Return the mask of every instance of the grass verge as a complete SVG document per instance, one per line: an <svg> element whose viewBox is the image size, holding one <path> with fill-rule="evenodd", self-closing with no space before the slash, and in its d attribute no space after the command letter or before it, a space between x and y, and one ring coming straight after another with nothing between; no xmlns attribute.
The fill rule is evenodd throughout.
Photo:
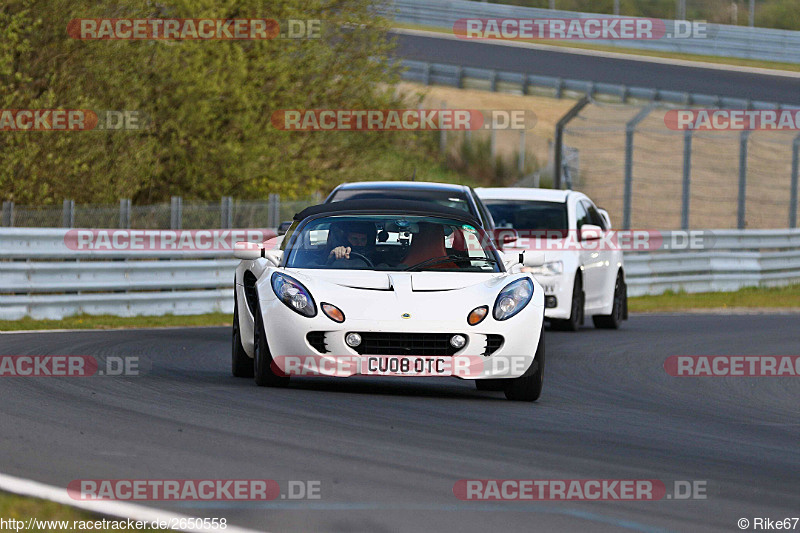
<svg viewBox="0 0 800 533"><path fill-rule="evenodd" d="M88 531L88 528L81 528L81 522L92 522L92 526L102 524L95 524L95 522L104 520L103 516L46 500L20 496L0 491L0 518L6 521L4 529L9 530L46 532L65 531ZM92 527L91 531L121 531L123 530L110 528L96 528ZM30 529L27 528L28 521L32 518L40 522ZM14 527L10 527L8 520L23 521L24 525L17 523ZM107 521L127 522L122 519L105 517ZM156 531L156 530L148 528L135 531ZM50 523L41 523L42 520ZM52 523L56 521L61 523Z"/></svg>
<svg viewBox="0 0 800 533"><path fill-rule="evenodd" d="M660 295L635 297L629 298L629 311L635 312L680 311L696 309L755 308L800 308L800 284L783 287L767 288L756 287L746 288L733 292L687 293L668 292Z"/></svg>
<svg viewBox="0 0 800 533"><path fill-rule="evenodd" d="M40 320L28 318L17 320L0 321L0 331L40 330L55 329L104 329L127 328L178 327L203 326L231 326L232 315L228 313L213 313L200 315L175 315L153 316L119 317L107 315L78 315L58 320Z"/></svg>

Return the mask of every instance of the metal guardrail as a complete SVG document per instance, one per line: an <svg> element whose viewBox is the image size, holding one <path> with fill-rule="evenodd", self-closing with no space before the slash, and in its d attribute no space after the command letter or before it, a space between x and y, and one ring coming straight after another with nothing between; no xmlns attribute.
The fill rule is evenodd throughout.
<svg viewBox="0 0 800 533"><path fill-rule="evenodd" d="M401 75L404 80L430 85L442 85L454 87L495 91L516 92L524 95L544 91L549 96L561 98L567 95L604 96L609 100L627 103L634 101L643 102L661 102L689 106L700 106L714 108L745 109L793 109L797 106L786 106L778 103L684 92L562 78L513 72L411 60L400 60L401 65L406 68Z"/></svg>
<svg viewBox="0 0 800 533"><path fill-rule="evenodd" d="M707 38L640 40L592 40L596 44L611 47L739 58L794 63L800 62L800 32L794 31L715 24L707 24ZM378 9L381 14L398 22L451 29L456 21L463 18L507 18L530 19L555 18L615 18L611 15L553 10L462 0L441 0L434 2L427 0L395 0L390 4ZM664 20L667 34L675 35L675 20Z"/></svg>
<svg viewBox="0 0 800 533"><path fill-rule="evenodd" d="M14 320L28 316L39 319L57 319L76 314L106 314L122 316L233 312L232 290L233 272L238 260L230 258L231 253L218 251L152 252L125 251L103 254L71 250L63 243L67 229L18 229L0 229L0 266L0 320ZM659 294L668 290L692 292L728 291L750 286L800 283L800 230L725 230L714 232L714 246L704 251L638 253L625 253L629 295Z"/></svg>

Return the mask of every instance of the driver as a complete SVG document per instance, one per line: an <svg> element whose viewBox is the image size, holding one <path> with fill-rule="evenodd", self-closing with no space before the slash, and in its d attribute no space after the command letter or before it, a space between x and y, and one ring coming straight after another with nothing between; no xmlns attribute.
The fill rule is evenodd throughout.
<svg viewBox="0 0 800 533"><path fill-rule="evenodd" d="M334 246L330 251L328 255L328 259L350 259L351 252L363 255L367 254L370 245L374 245L376 236L376 231L373 223L365 222L351 222L345 224L342 231L343 239L337 242L334 238Z"/></svg>

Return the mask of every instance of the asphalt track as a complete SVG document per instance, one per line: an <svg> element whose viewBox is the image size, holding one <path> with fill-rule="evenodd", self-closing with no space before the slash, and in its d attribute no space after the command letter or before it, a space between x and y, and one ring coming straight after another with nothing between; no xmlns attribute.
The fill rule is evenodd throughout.
<svg viewBox="0 0 800 533"><path fill-rule="evenodd" d="M62 487L76 479L276 479L284 487L287 480L320 480L322 499L302 502L238 503L147 503L186 514L227 518L231 524L268 531L737 531L738 518L768 517L773 519L800 516L800 418L798 414L799 378L679 378L667 376L662 365L669 355L794 355L800 347L799 319L796 315L697 316L665 315L633 316L620 332L584 328L577 333L547 332L547 364L543 397L535 404L508 402L498 393L476 391L472 383L446 377L400 381L392 378L303 379L284 390L258 388L249 380L229 376L229 329L213 328L3 334L0 338L0 355L48 355L137 356L143 371L141 376L70 378L0 377L0 472ZM657 479L665 482L670 493L675 480L706 481L708 499L625 502L462 502L454 497L452 487L458 479Z"/></svg>
<svg viewBox="0 0 800 533"><path fill-rule="evenodd" d="M491 43L400 34L393 35L397 40L396 56L407 59L452 64L572 79L676 91L756 100L800 106L800 78L676 65L553 51Z"/></svg>

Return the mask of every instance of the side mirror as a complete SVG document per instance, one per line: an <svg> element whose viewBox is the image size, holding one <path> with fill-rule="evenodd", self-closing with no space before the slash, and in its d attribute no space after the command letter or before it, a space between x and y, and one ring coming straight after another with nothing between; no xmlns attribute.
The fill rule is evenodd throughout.
<svg viewBox="0 0 800 533"><path fill-rule="evenodd" d="M508 228L499 228L494 230L494 234L493 236L495 241L500 248L507 244L513 243L519 239L519 235L516 229Z"/></svg>
<svg viewBox="0 0 800 533"><path fill-rule="evenodd" d="M262 257L263 249L259 243L247 242L236 242L234 246L234 257L243 260L254 260Z"/></svg>
<svg viewBox="0 0 800 533"><path fill-rule="evenodd" d="M581 227L580 234L580 241L593 240L599 240L602 236L603 230L599 226L591 224L585 224Z"/></svg>
<svg viewBox="0 0 800 533"><path fill-rule="evenodd" d="M521 261L522 265L526 267L536 267L544 265L545 261L545 256L544 252L538 251L525 250L520 255L522 256Z"/></svg>

